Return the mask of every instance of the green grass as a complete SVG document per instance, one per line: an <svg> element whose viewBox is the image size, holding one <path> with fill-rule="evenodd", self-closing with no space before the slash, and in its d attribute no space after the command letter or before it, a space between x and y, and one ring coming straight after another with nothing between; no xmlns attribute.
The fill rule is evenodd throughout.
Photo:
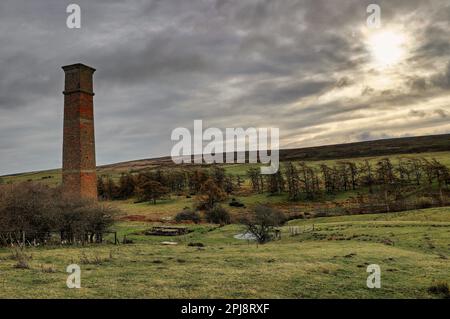
<svg viewBox="0 0 450 319"><path fill-rule="evenodd" d="M110 201L106 203L120 209L127 216L126 219L132 219L150 221L166 221L173 220L177 213L181 212L186 207L193 208L196 204L196 197L186 198L186 196L176 196L172 195L169 199L159 200L154 204L149 202L139 203L135 203L135 199ZM267 193L263 193L261 194L251 194L247 196L229 196L229 198L221 204L229 210L233 215L238 214L242 214L248 210L245 208L237 208L229 207L228 204L233 197L250 208L258 204L271 205L281 205L287 202L287 194L275 195L272 196Z"/></svg>
<svg viewBox="0 0 450 319"><path fill-rule="evenodd" d="M347 160L336 160L318 161L312 162L314 166L318 167L322 164L325 164L331 166L340 161L349 161L353 162L357 164L363 164L366 159L375 167L376 163L380 160L384 158L389 158L394 165L397 165L400 159L417 158L423 158L429 160L435 159L442 163L443 165L450 166L450 152L429 152L431 153L411 154L405 154L384 156L352 158Z"/></svg>
<svg viewBox="0 0 450 319"><path fill-rule="evenodd" d="M417 210L397 213L383 214L372 214L348 216L331 217L317 218L309 220L297 220L289 222L289 226L298 226L305 230L310 230L314 224L315 233L309 235L312 236L318 236L327 240L337 240L376 241L390 245L420 252L428 251L441 256L448 254L450 246L450 208L433 208L425 210ZM311 237L304 237L307 239Z"/></svg>
<svg viewBox="0 0 450 319"><path fill-rule="evenodd" d="M107 203L118 208L126 214L126 215L139 216L148 220L156 221L161 220L168 220L173 218L177 213L182 211L186 207L192 207L195 202L195 198L186 198L186 196L171 196L170 199L158 200L155 204L147 202L139 203L135 203L135 199L132 199L120 201L112 201Z"/></svg>
<svg viewBox="0 0 450 319"><path fill-rule="evenodd" d="M301 220L291 221L289 225L298 225L316 223L314 224L323 223L343 222L352 221L386 221L390 222L394 221L435 222L446 222L450 223L450 212L449 208L432 208L424 210L415 210L400 212L385 214L373 214L351 215L332 217L324 217L307 220Z"/></svg>
<svg viewBox="0 0 450 319"><path fill-rule="evenodd" d="M123 222L114 225L121 239L124 235L135 242L130 245L106 245L83 247L27 248L27 254L31 254L30 269L16 269L8 248L0 249L0 297L5 298L170 298L432 298L427 289L436 281L450 281L449 247L450 243L450 208L440 208L390 214L346 216L292 221L282 229L282 240L257 247L254 243L233 239L234 235L242 232L242 226L234 225L218 228L213 225L191 225L193 232L185 236L169 238L142 235L142 231L150 227L151 223ZM82 289L70 291L65 284L67 276L65 269L71 263L79 263L82 253L90 259L97 258L104 261L100 264L80 264L82 271ZM373 263L381 265L382 289L368 289L366 285L366 266ZM298 226L303 233L296 236L289 236L290 226ZM188 242L200 242L205 245L204 250L187 246ZM175 246L163 246L161 241L174 240L179 243ZM52 273L44 272L41 265L53 267L57 272Z"/></svg>
<svg viewBox="0 0 450 319"><path fill-rule="evenodd" d="M450 208L437 208L397 213L328 217L291 221L281 229L282 239L262 246L235 239L233 236L244 231L241 225L231 225L220 228L214 225L187 225L192 231L189 235L165 238L143 235L143 231L149 228L157 221L169 221L185 207L193 207L196 199L183 196L172 196L155 204L147 203L134 204L134 200L109 202L129 216L113 226L121 240L125 236L134 242L130 245L104 245L81 247L50 247L28 248L26 253L31 254L30 269L16 269L9 249L0 247L0 298L7 298L204 298L431 298L428 288L436 281L450 282ZM232 196L250 208L257 204L267 204L301 211L317 202L288 202L286 195L251 194L247 196ZM2 177L3 182L39 181L54 187L62 182L60 170L53 170ZM82 289L72 291L66 287L66 267L72 263L79 263L82 269ZM371 290L366 287L366 266L373 263L380 264L382 271L382 289ZM435 158L450 167L450 152L388 156L395 164L400 157L416 157ZM249 164L224 165L226 172L235 175L246 175ZM344 192L319 200L324 201L344 201L356 193ZM98 258L101 264L81 264L82 254L92 260ZM336 160L308 162L319 169L320 164L334 165ZM350 159L358 163L368 159L373 163L386 156ZM188 246L188 242L202 242L205 246L204 250ZM248 209L228 207L233 214L244 214ZM290 236L290 227L296 226L302 232L296 236ZM175 240L179 245L163 246L161 241ZM117 170L111 170L114 179L120 176ZM57 272L45 272L50 266ZM106 171L101 169L99 175Z"/></svg>
<svg viewBox="0 0 450 319"><path fill-rule="evenodd" d="M60 184L62 179L61 176L61 170L49 170L47 171L33 172L11 175L3 176L2 179L4 183L18 183L30 181L46 183L45 184L51 186L56 186Z"/></svg>

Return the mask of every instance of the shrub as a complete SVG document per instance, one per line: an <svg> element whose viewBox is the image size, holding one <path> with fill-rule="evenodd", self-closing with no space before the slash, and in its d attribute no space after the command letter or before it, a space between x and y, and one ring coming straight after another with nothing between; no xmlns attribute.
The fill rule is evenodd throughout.
<svg viewBox="0 0 450 319"><path fill-rule="evenodd" d="M439 295L441 295L446 298L450 298L450 290L449 286L447 282L441 281L442 282L437 282L428 288L428 292L432 294Z"/></svg>
<svg viewBox="0 0 450 319"><path fill-rule="evenodd" d="M316 211L315 216L316 217L326 217L330 215L328 211L322 210L318 210L320 211Z"/></svg>
<svg viewBox="0 0 450 319"><path fill-rule="evenodd" d="M229 206L234 207L244 207L246 206L242 203L238 201L234 198L232 198L231 203L230 201Z"/></svg>
<svg viewBox="0 0 450 319"><path fill-rule="evenodd" d="M184 209L184 210L176 215L175 219L177 222L190 221L194 222L196 224L200 222L201 220L200 216L197 212L187 208Z"/></svg>
<svg viewBox="0 0 450 319"><path fill-rule="evenodd" d="M424 197L419 197L416 201L416 205L418 209L422 209L429 208L433 207L433 202L432 198Z"/></svg>
<svg viewBox="0 0 450 319"><path fill-rule="evenodd" d="M10 257L12 257L10 258L17 261L17 262L14 266L14 268L21 269L30 269L29 262L32 258L32 255L28 255L24 252L24 248L15 248L12 252Z"/></svg>
<svg viewBox="0 0 450 319"><path fill-rule="evenodd" d="M80 264L91 265L100 265L104 263L109 262L113 260L113 256L111 250L108 257L102 257L97 254L97 253L91 258L88 257L85 252L82 252L80 256L80 261L79 259Z"/></svg>
<svg viewBox="0 0 450 319"><path fill-rule="evenodd" d="M305 217L305 213L304 212L300 212L298 213L292 214L287 217L288 220L303 219L307 218Z"/></svg>
<svg viewBox="0 0 450 319"><path fill-rule="evenodd" d="M25 248L23 247L16 247L11 251L11 255L9 257L10 259L18 261L23 260L30 260L32 259L32 255L27 255L25 252Z"/></svg>
<svg viewBox="0 0 450 319"><path fill-rule="evenodd" d="M135 242L132 240L127 238L126 234L123 238L122 244L132 244Z"/></svg>
<svg viewBox="0 0 450 319"><path fill-rule="evenodd" d="M49 266L41 264L41 271L44 273L55 273L57 272L56 268L52 265L47 265Z"/></svg>
<svg viewBox="0 0 450 319"><path fill-rule="evenodd" d="M231 217L228 211L219 205L215 205L213 208L207 211L205 216L206 216L207 221L211 223L223 225L232 223L231 222Z"/></svg>
<svg viewBox="0 0 450 319"><path fill-rule="evenodd" d="M206 246L202 243L197 243L191 242L187 245L190 247L203 247Z"/></svg>
<svg viewBox="0 0 450 319"><path fill-rule="evenodd" d="M105 205L99 205L94 202L63 198L57 189L51 189L44 185L32 183L22 183L3 189L0 193L0 231L16 232L18 233L25 232L26 236L25 240L29 242L47 242L50 238L50 232L60 232L62 240L72 243L76 241L93 241L94 237L99 243L102 239L102 233L112 225L117 211Z"/></svg>
<svg viewBox="0 0 450 319"><path fill-rule="evenodd" d="M30 269L30 268L29 264L27 260L19 260L14 266L14 268L19 269Z"/></svg>

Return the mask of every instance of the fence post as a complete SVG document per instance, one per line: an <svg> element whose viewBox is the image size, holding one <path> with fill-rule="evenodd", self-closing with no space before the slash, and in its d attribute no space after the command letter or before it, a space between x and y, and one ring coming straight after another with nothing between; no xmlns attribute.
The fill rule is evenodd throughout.
<svg viewBox="0 0 450 319"><path fill-rule="evenodd" d="M25 231L22 231L22 241L24 248L26 244L26 235Z"/></svg>
<svg viewBox="0 0 450 319"><path fill-rule="evenodd" d="M117 245L117 232L114 232L115 243L114 241L115 245Z"/></svg>

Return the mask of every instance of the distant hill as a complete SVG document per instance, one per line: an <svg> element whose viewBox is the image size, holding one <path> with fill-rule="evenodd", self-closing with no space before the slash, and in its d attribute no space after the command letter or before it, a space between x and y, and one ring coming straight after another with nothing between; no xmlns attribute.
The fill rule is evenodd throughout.
<svg viewBox="0 0 450 319"><path fill-rule="evenodd" d="M342 144L321 146L315 147L280 150L280 160L321 160L345 158L378 156L399 154L420 153L431 152L450 151L450 134L444 134L442 135L436 135L412 137L396 138L361 142Z"/></svg>
<svg viewBox="0 0 450 319"><path fill-rule="evenodd" d="M341 159L348 158L377 156L433 152L450 151L450 134L445 134L441 135L437 135L397 138L342 144L303 148L287 149L280 150L280 161L299 161ZM158 158L137 160L102 166L101 169L111 169L115 170L130 169L135 169L137 170L153 166L170 166L175 165L169 156Z"/></svg>
<svg viewBox="0 0 450 319"><path fill-rule="evenodd" d="M385 156L399 154L413 154L435 152L450 151L450 134L400 138L389 139L323 146L280 150L280 161L302 161L325 160L340 159L360 157ZM171 158L169 156L158 158L137 160L105 165L98 167L98 173L103 174L101 173L137 171L150 168L175 166ZM21 176L23 180L30 178L44 178L48 175L56 174L60 174L60 169L37 172L32 172L7 175L12 178Z"/></svg>

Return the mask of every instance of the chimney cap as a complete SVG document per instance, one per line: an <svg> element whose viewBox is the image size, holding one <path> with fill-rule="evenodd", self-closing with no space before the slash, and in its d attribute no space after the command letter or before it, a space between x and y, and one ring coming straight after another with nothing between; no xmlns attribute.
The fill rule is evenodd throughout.
<svg viewBox="0 0 450 319"><path fill-rule="evenodd" d="M84 64L80 63L76 63L76 64L67 65L62 67L63 70L66 71L72 70L75 69L88 69L95 73L96 69L93 68Z"/></svg>

